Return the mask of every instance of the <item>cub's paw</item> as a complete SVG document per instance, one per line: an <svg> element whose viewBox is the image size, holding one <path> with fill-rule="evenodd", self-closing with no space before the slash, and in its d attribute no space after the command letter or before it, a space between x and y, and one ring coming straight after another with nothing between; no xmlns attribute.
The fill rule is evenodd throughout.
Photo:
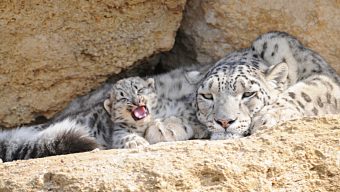
<svg viewBox="0 0 340 192"><path fill-rule="evenodd" d="M143 138L139 136L135 135L131 136L130 135L128 139L125 138L126 142L124 143L122 148L128 149L133 148L138 148L145 147L149 145L149 142Z"/></svg>

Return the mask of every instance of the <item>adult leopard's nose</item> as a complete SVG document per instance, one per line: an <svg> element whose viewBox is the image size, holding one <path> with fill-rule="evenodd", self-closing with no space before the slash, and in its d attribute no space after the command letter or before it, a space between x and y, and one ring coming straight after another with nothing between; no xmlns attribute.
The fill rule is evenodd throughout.
<svg viewBox="0 0 340 192"><path fill-rule="evenodd" d="M215 119L215 122L225 129L226 129L237 120L235 119Z"/></svg>

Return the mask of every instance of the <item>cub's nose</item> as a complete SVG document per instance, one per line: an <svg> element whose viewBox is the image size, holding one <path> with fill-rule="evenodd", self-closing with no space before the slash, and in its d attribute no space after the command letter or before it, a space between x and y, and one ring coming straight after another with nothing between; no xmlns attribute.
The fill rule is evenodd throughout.
<svg viewBox="0 0 340 192"><path fill-rule="evenodd" d="M139 106L141 102L141 99L139 97L135 97L132 99L132 103L137 106Z"/></svg>
<svg viewBox="0 0 340 192"><path fill-rule="evenodd" d="M236 121L236 119L215 119L215 122L225 129L227 129L230 125Z"/></svg>
<svg viewBox="0 0 340 192"><path fill-rule="evenodd" d="M137 106L145 106L146 104L146 100L142 97L138 96L140 97L136 97L132 99L132 104L136 105Z"/></svg>

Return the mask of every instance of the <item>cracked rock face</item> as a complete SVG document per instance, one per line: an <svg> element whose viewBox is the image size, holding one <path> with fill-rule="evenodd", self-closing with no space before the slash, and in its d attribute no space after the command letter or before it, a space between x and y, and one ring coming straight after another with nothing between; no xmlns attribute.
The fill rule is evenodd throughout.
<svg viewBox="0 0 340 192"><path fill-rule="evenodd" d="M340 126L340 115L334 115L317 118L309 117L304 119L287 122L272 129L265 129L249 137L240 139L220 141L191 141L171 143L160 143L143 149L123 150L111 150L68 155L4 163L0 164L0 191L4 192L11 191L103 191L230 191L338 191L340 187L340 154L339 150Z"/></svg>
<svg viewBox="0 0 340 192"><path fill-rule="evenodd" d="M0 41L0 125L8 127L29 122L40 116L49 118L64 107L72 98L85 93L96 87L110 75L119 73L123 69L142 59L158 52L170 50L173 46L175 35L181 21L185 0L125 0L113 1L109 0L99 1L45 1L41 0L23 1L0 1Z"/></svg>
<svg viewBox="0 0 340 192"><path fill-rule="evenodd" d="M308 47L319 53L340 73L340 66L338 62L340 59L340 10L340 5L339 1L312 1L308 0L290 1L281 0L271 1L256 0L252 1L222 0L209 1L203 0L188 0L182 23L179 31L179 35L176 40L175 48L163 58L165 65L183 64L190 63L209 63L214 62L222 57L227 53L233 50L246 47L260 34L270 31L285 31L295 36L299 39Z"/></svg>

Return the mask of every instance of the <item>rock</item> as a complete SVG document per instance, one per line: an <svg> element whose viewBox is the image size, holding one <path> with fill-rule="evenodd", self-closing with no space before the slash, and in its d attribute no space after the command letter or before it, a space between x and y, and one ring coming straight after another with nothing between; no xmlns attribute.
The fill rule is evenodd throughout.
<svg viewBox="0 0 340 192"><path fill-rule="evenodd" d="M153 1L149 0L89 1L49 1L36 0L32 1L0 1L0 34L1 38L0 53L0 125L10 127L44 117L49 118L64 107L72 98L85 93L96 87L111 75L116 74L136 62L159 52L170 50L173 46L175 35L181 21L185 0L159 0Z"/></svg>
<svg viewBox="0 0 340 192"><path fill-rule="evenodd" d="M174 49L165 55L163 59L164 65L178 65L190 63L209 63L214 62L222 57L227 53L233 50L246 47L259 35L269 31L285 31L295 36L299 39L308 47L318 52L340 73L340 66L338 62L340 59L340 5L339 1L314 1L304 0L287 2L283 0L269 1L256 0L252 1L222 0L211 1L199 0L188 0L183 20L179 32Z"/></svg>
<svg viewBox="0 0 340 192"><path fill-rule="evenodd" d="M263 130L252 136L240 139L220 141L191 141L171 143L160 143L143 149L121 150L110 150L44 158L4 163L0 164L0 191L115 191L338 191L340 187L340 156L339 149L340 127L340 115L335 115L317 118L310 117L285 123L272 129Z"/></svg>

